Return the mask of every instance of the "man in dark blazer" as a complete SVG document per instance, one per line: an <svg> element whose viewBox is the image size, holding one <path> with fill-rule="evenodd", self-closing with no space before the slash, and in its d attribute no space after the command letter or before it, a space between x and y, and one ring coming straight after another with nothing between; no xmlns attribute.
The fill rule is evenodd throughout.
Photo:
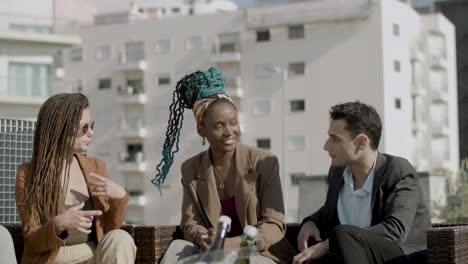
<svg viewBox="0 0 468 264"><path fill-rule="evenodd" d="M315 213L304 219L297 239L300 253L294 257L294 264L304 263L319 259L319 263L355 264L380 263L420 263L424 261L427 247L426 242L426 229L431 227L430 216L424 203L421 189L418 183L416 171L406 159L377 152L381 134L382 125L379 115L372 106L356 101L333 106L330 111L330 122L327 140L323 148L329 153L332 163L328 174L329 186L325 204ZM316 244L308 248L309 239L314 240Z"/></svg>

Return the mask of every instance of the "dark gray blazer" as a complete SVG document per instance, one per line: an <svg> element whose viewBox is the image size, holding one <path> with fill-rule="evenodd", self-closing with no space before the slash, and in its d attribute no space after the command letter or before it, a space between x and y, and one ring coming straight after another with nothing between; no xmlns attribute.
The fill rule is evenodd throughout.
<svg viewBox="0 0 468 264"><path fill-rule="evenodd" d="M419 251L427 249L426 236L426 230L431 227L430 217L427 209L423 201L423 195L417 179L417 174L414 168L406 159L386 154L378 153L375 169L374 179L371 202L372 217L370 230L382 235L386 238L398 244L406 255ZM331 231L340 224L337 211L337 205L339 193L344 183L343 176L344 167L335 167L331 166L328 176L329 182L329 186L325 204L315 213L304 219L303 223L306 221L313 221L320 230L322 239L328 238Z"/></svg>

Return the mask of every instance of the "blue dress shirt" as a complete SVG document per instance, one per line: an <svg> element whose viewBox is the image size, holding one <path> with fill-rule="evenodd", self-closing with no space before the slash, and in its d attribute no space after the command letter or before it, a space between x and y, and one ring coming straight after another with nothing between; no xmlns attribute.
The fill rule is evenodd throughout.
<svg viewBox="0 0 468 264"><path fill-rule="evenodd" d="M363 228L366 228L370 226L372 217L371 212L371 200L375 167L375 162L362 188L354 190L353 174L350 168L346 167L343 173L344 184L339 193L338 205L337 207L339 220L341 225L351 225Z"/></svg>

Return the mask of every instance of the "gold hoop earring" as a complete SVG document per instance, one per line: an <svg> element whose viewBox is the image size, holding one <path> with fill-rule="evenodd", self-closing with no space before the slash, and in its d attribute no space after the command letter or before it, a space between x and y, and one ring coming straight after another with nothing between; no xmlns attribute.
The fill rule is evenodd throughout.
<svg viewBox="0 0 468 264"><path fill-rule="evenodd" d="M202 145L203 147L206 143L206 141L205 137L202 137Z"/></svg>

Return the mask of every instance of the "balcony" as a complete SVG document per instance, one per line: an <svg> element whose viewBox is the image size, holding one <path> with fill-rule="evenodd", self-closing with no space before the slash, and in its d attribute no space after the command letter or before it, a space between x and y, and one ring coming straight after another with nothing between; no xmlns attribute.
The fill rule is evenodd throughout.
<svg viewBox="0 0 468 264"><path fill-rule="evenodd" d="M427 90L423 88L421 84L413 83L411 92L413 96L423 97L427 95Z"/></svg>
<svg viewBox="0 0 468 264"><path fill-rule="evenodd" d="M142 42L131 42L126 44L124 49L119 52L119 60L120 64L116 67L118 71L145 71L147 68L147 63L145 59L144 46Z"/></svg>
<svg viewBox="0 0 468 264"><path fill-rule="evenodd" d="M424 54L421 50L420 47L415 47L411 49L411 58L414 60L421 62L423 62L425 58Z"/></svg>
<svg viewBox="0 0 468 264"><path fill-rule="evenodd" d="M433 103L440 103L447 104L449 100L449 97L447 91L440 89L436 90L432 89L434 90L431 90L431 98Z"/></svg>
<svg viewBox="0 0 468 264"><path fill-rule="evenodd" d="M236 76L238 77L228 78L226 78L225 81L225 90L228 95L236 97L242 97L243 93L243 89L241 87L241 80L240 76Z"/></svg>
<svg viewBox="0 0 468 264"><path fill-rule="evenodd" d="M229 96L234 97L241 97L243 96L243 92L242 88L238 87L236 88L232 88L229 87L225 88L225 91Z"/></svg>
<svg viewBox="0 0 468 264"><path fill-rule="evenodd" d="M140 60L138 61L121 62L117 67L117 70L120 71L145 71L147 68L147 64L145 60Z"/></svg>
<svg viewBox="0 0 468 264"><path fill-rule="evenodd" d="M120 85L118 88L119 97L118 98L118 102L122 104L145 104L147 99L146 97L145 90L143 84L143 80L141 79L128 79L124 90Z"/></svg>
<svg viewBox="0 0 468 264"><path fill-rule="evenodd" d="M432 127L431 130L432 137L438 138L441 137L449 137L450 133L450 130L446 124L440 124L442 125L437 125Z"/></svg>
<svg viewBox="0 0 468 264"><path fill-rule="evenodd" d="M447 68L447 63L445 58L441 56L431 56L430 60L430 64L431 68L439 70L446 70Z"/></svg>
<svg viewBox="0 0 468 264"><path fill-rule="evenodd" d="M416 121L418 122L413 122L413 132L414 132L425 133L423 132L427 131L427 127L428 128L427 124L421 121Z"/></svg>
<svg viewBox="0 0 468 264"><path fill-rule="evenodd" d="M269 28L287 25L304 24L331 23L337 23L337 21L366 20L371 15L375 4L371 1L340 1L338 5L336 1L315 1L316 3L308 5L304 4L299 6L301 7L300 14L297 10L299 4L289 5L285 5L280 8L250 8L245 10L245 25L248 29Z"/></svg>
<svg viewBox="0 0 468 264"><path fill-rule="evenodd" d="M50 96L59 93L68 92L72 92L72 82L53 78L52 77L42 78L39 77L35 78L16 77L12 76L7 76L5 77L0 77L0 87L4 87L7 89L0 89L0 103L26 105L40 105Z"/></svg>
<svg viewBox="0 0 468 264"><path fill-rule="evenodd" d="M56 45L60 47L67 47L81 44L82 42L79 32L80 26L76 21L58 18L19 14L17 13L6 13L2 12L0 15L0 21L5 22L5 29L0 31L0 39L16 42L38 43L45 44Z"/></svg>
<svg viewBox="0 0 468 264"><path fill-rule="evenodd" d="M143 195L130 195L128 203L128 206L139 207L144 207L146 204L146 197Z"/></svg>
<svg viewBox="0 0 468 264"><path fill-rule="evenodd" d="M230 51L228 52L220 52L213 54L211 60L215 63L219 63L236 62L240 62L241 58L241 53L237 51Z"/></svg>
<svg viewBox="0 0 468 264"><path fill-rule="evenodd" d="M131 120L129 121L125 120L121 120L120 123L120 130L116 133L118 137L129 138L144 138L146 135L146 128L144 127L143 120L139 119L137 120Z"/></svg>
<svg viewBox="0 0 468 264"><path fill-rule="evenodd" d="M417 156L414 161L413 164L417 171L429 171L429 160L424 157Z"/></svg>
<svg viewBox="0 0 468 264"><path fill-rule="evenodd" d="M128 95L120 95L118 98L118 102L122 104L145 104L147 100L147 98L145 94L130 94Z"/></svg>
<svg viewBox="0 0 468 264"><path fill-rule="evenodd" d="M450 161L448 160L443 159L433 158L431 163L432 167L432 169L441 169L448 170L452 169L450 163Z"/></svg>
<svg viewBox="0 0 468 264"><path fill-rule="evenodd" d="M121 172L145 172L146 168L146 164L144 160L144 153L140 151L138 152L124 152L120 153L120 161L118 165L117 166L117 170Z"/></svg>

